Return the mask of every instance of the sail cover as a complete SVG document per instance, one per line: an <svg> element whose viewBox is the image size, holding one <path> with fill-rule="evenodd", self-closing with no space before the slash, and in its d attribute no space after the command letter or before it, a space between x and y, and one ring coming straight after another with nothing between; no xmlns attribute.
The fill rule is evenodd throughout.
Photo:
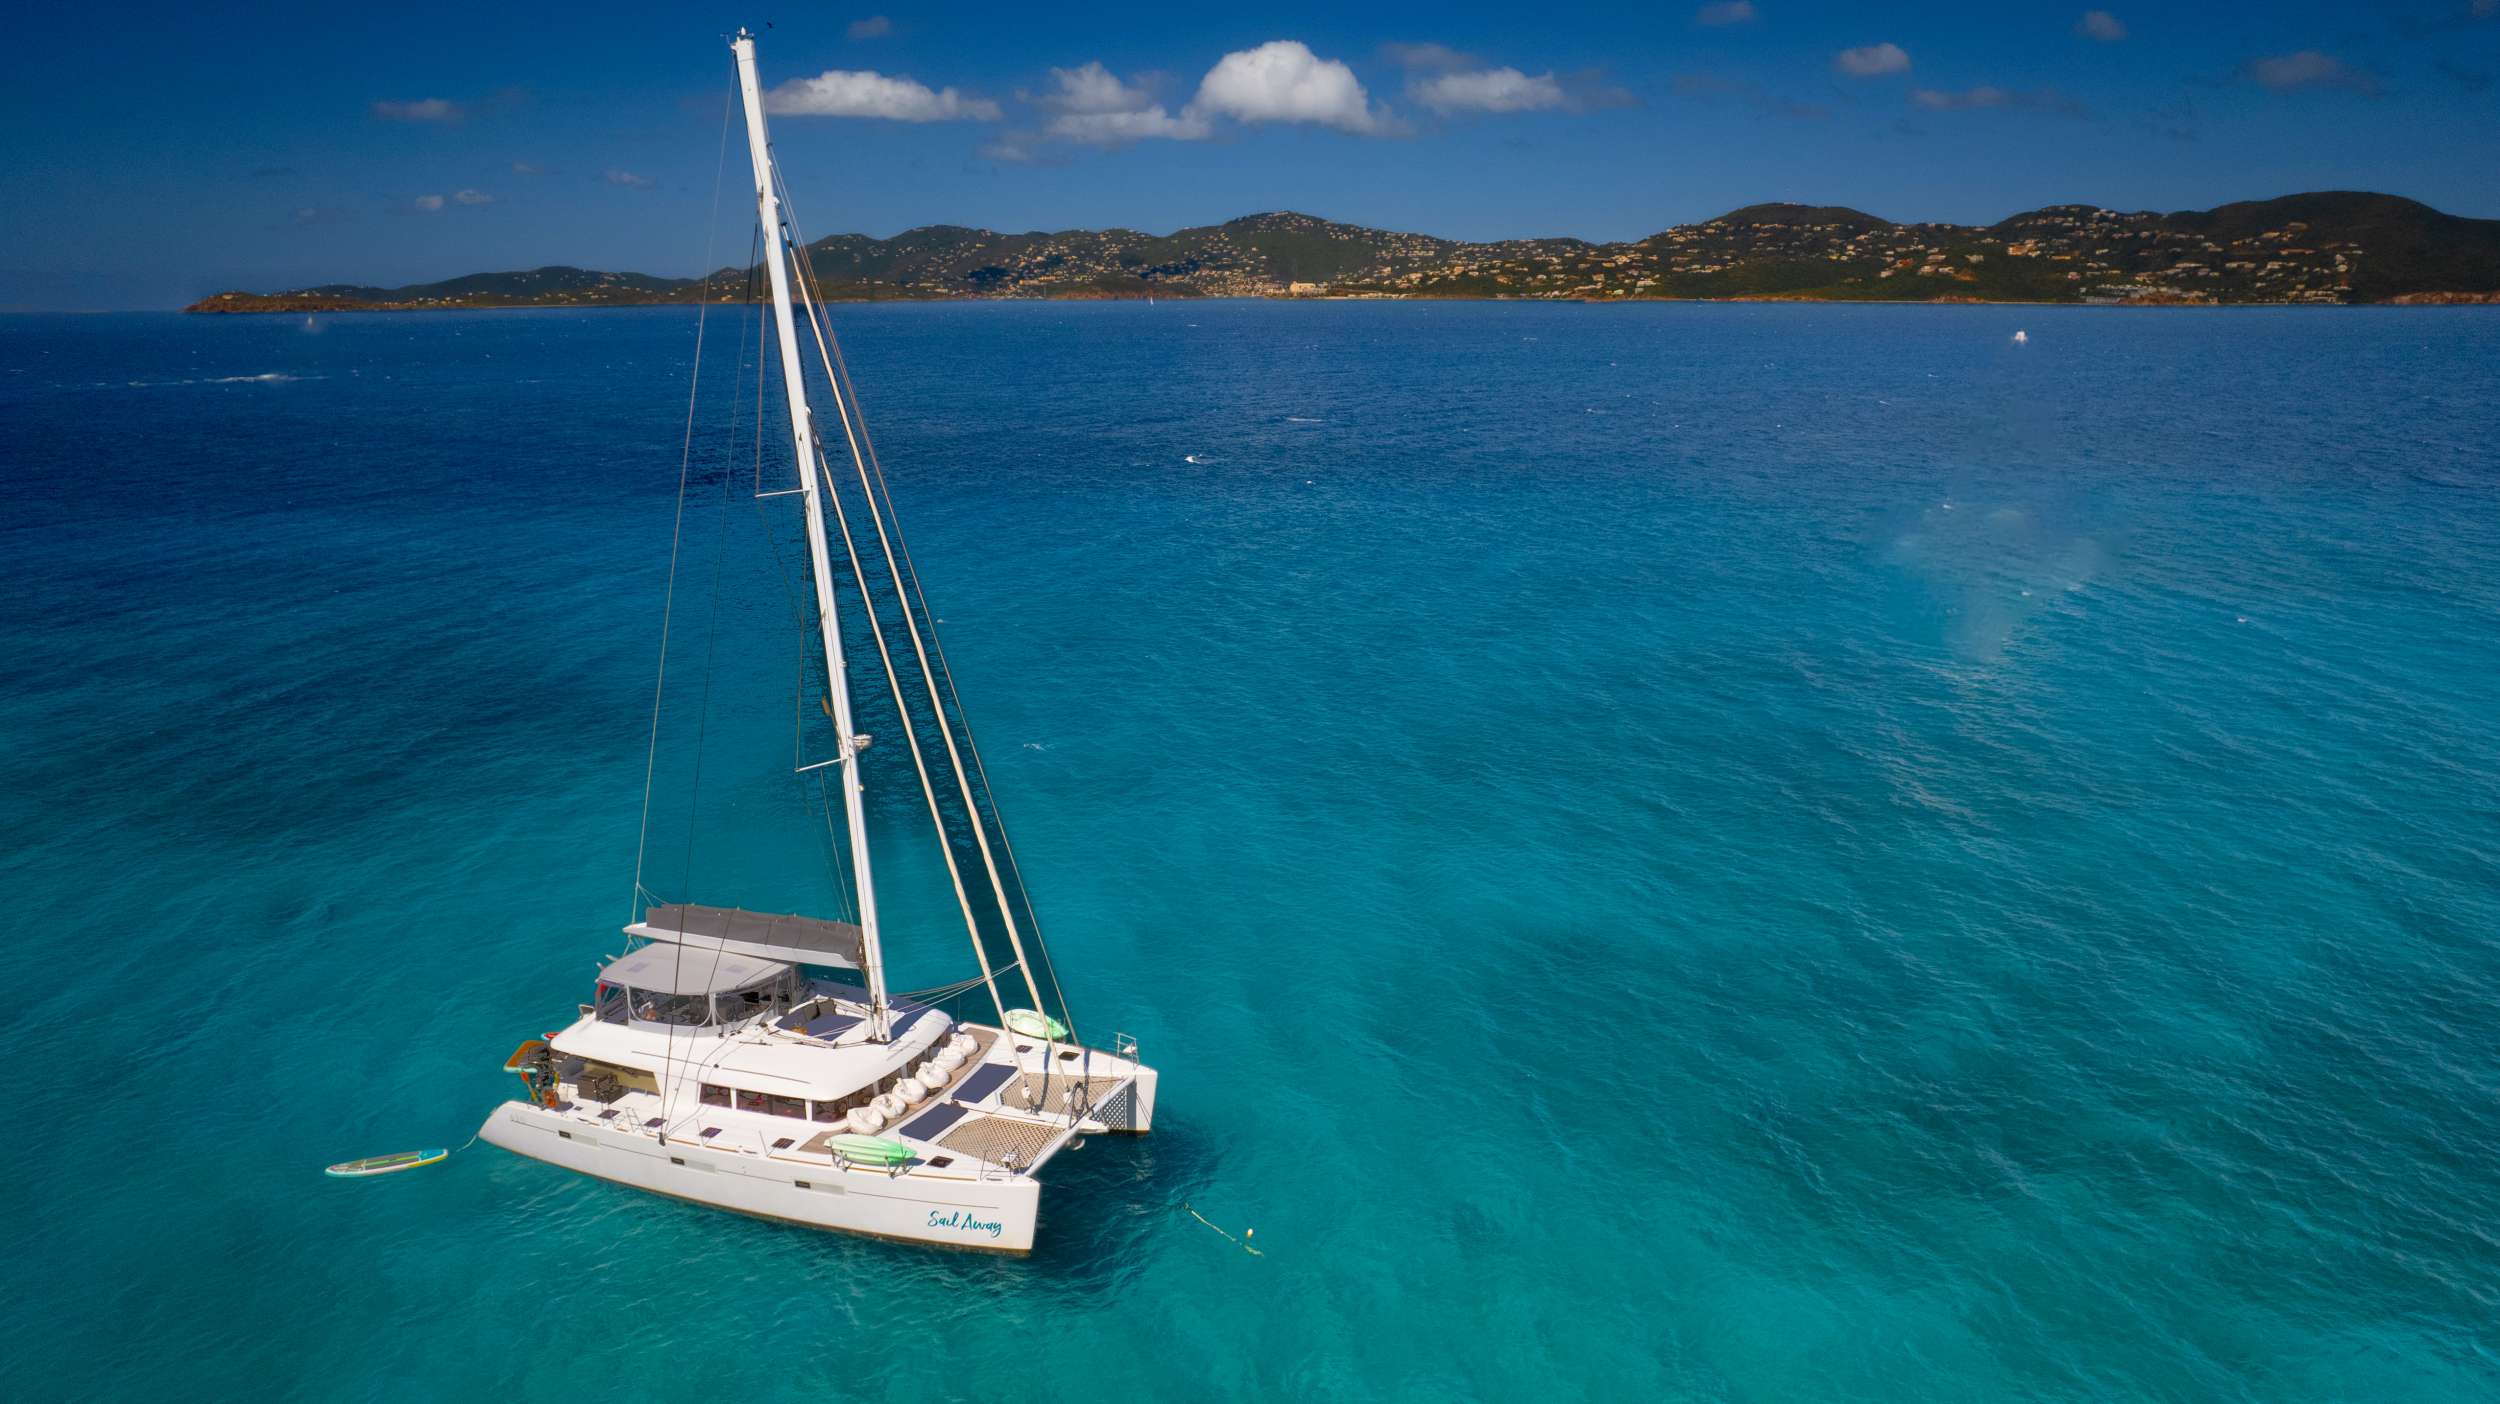
<svg viewBox="0 0 2500 1404"><path fill-rule="evenodd" d="M863 935L857 925L791 915L778 915L688 904L671 904L649 908L644 921L624 928L628 935L705 950L737 953L776 962L855 969L861 967Z"/></svg>

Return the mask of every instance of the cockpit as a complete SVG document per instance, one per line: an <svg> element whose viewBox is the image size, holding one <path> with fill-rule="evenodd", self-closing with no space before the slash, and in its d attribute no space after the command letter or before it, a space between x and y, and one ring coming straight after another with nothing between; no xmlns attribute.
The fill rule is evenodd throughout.
<svg viewBox="0 0 2500 1404"><path fill-rule="evenodd" d="M600 1021L657 1029L734 1027L764 1016L778 1016L812 998L806 977L792 965L738 952L655 942L610 963L600 972L595 1010Z"/></svg>

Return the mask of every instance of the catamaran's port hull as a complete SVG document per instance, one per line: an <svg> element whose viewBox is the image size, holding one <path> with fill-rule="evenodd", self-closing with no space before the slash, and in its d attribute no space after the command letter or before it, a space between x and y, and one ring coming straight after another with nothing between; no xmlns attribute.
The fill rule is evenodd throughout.
<svg viewBox="0 0 2500 1404"><path fill-rule="evenodd" d="M1129 1086L1113 1096L1110 1101L1094 1110L1089 1131L1097 1127L1104 1131L1121 1134L1146 1134L1151 1133L1159 1078L1154 1068L1139 1063L1133 1065L1133 1078Z"/></svg>
<svg viewBox="0 0 2500 1404"><path fill-rule="evenodd" d="M1027 1176L943 1177L922 1170L899 1173L744 1154L590 1125L517 1100L497 1107L479 1130L480 1139L517 1154L633 1188L736 1212L813 1227L924 1244L1007 1253L1031 1251L1041 1185Z"/></svg>

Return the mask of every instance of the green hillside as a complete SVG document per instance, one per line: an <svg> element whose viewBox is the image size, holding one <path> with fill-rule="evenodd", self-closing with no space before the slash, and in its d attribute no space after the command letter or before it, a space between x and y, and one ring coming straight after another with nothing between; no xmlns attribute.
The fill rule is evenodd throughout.
<svg viewBox="0 0 2500 1404"><path fill-rule="evenodd" d="M1685 298L2162 303L2358 303L2397 300L2500 300L2500 221L2455 217L2403 197L2355 192L2318 192L2181 213L2123 212L2087 205L2047 205L1986 226L1895 223L1850 207L1763 203L1627 243L1601 244L1563 237L1472 244L1273 211L1159 236L1126 229L1007 233L945 224L880 239L850 233L817 240L805 252L826 297L844 300L1240 296L1467 297L1614 300ZM725 268L702 280L555 267L391 288L335 284L271 294L222 293L190 308L202 312L369 310L645 304L744 297L748 271Z"/></svg>

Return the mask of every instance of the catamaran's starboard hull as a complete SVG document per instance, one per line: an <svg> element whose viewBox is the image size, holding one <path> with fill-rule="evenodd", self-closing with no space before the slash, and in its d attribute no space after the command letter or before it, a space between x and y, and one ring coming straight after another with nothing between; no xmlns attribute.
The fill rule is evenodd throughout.
<svg viewBox="0 0 2500 1404"><path fill-rule="evenodd" d="M497 1107L479 1130L480 1139L514 1153L630 1187L722 1209L812 1227L940 1246L1009 1253L1031 1251L1041 1185L1030 1177L948 1178L922 1172L906 1174L712 1150L680 1140L663 1144L651 1136L589 1125L516 1100Z"/></svg>

